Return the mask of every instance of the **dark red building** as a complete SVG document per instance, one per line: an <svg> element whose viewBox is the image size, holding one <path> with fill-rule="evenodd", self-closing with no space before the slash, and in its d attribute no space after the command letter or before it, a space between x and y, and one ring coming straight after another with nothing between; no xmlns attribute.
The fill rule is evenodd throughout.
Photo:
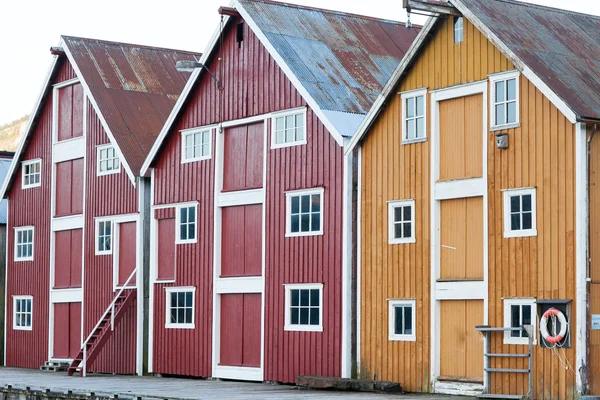
<svg viewBox="0 0 600 400"><path fill-rule="evenodd" d="M117 373L141 373L143 369L144 319L143 300L147 291L144 286L148 263L142 255L148 241L143 229L149 219L149 180L140 174L141 166L184 86L189 75L175 70L176 61L200 56L187 52L63 36L59 47L52 48L53 59L51 67L2 190L2 198L8 198L8 219L6 305L6 366L38 368L47 361L70 362L75 369L86 365L87 370ZM87 340L85 361L79 351Z"/></svg>
<svg viewBox="0 0 600 400"><path fill-rule="evenodd" d="M352 355L352 285L353 267L351 243L353 157L344 158L344 144L351 138L419 31L396 22L268 1L238 0L230 7L219 9L223 19L206 51L191 78L142 168L142 174L152 173L151 224L150 371L157 373L266 381L294 382L297 375L350 376Z"/></svg>

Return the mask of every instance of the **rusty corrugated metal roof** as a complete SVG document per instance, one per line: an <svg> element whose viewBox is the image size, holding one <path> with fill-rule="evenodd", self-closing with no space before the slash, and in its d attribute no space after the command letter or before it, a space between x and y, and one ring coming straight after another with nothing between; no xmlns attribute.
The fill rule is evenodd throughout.
<svg viewBox="0 0 600 400"><path fill-rule="evenodd" d="M189 73L178 72L175 67L176 61L198 59L201 54L184 51L120 43L66 36L62 36L63 42L82 79L87 86L129 166L135 175L139 175L141 167L155 140L160 132L189 77Z"/></svg>
<svg viewBox="0 0 600 400"><path fill-rule="evenodd" d="M600 17L510 0L459 0L559 97L569 106L579 119L600 119Z"/></svg>
<svg viewBox="0 0 600 400"><path fill-rule="evenodd" d="M239 0L239 3L255 22L277 52L331 121L344 121L337 129L344 137L352 135L389 79L419 32L419 27L406 28L404 23L361 16L345 13L264 0ZM342 113L355 114L346 119L340 118Z"/></svg>

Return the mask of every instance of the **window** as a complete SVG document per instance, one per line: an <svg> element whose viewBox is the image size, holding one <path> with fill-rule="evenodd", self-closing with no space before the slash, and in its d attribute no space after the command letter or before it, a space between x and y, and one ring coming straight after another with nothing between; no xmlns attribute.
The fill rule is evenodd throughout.
<svg viewBox="0 0 600 400"><path fill-rule="evenodd" d="M112 220L96 220L96 255L108 254L112 253Z"/></svg>
<svg viewBox="0 0 600 400"><path fill-rule="evenodd" d="M390 201L388 204L388 214L389 222L388 243L390 244L409 243L416 243L414 222L415 218L415 204L414 200L406 200L404 201Z"/></svg>
<svg viewBox="0 0 600 400"><path fill-rule="evenodd" d="M182 163L208 159L211 157L211 129L187 131L182 132Z"/></svg>
<svg viewBox="0 0 600 400"><path fill-rule="evenodd" d="M454 43L459 43L463 41L463 26L464 22L463 17L455 16L454 19Z"/></svg>
<svg viewBox="0 0 600 400"><path fill-rule="evenodd" d="M36 160L24 161L22 164L22 189L37 187L41 186L41 158Z"/></svg>
<svg viewBox="0 0 600 400"><path fill-rule="evenodd" d="M179 206L177 209L177 218L176 225L178 226L176 243L196 243L196 232L197 210L197 205L187 205L185 206Z"/></svg>
<svg viewBox="0 0 600 400"><path fill-rule="evenodd" d="M426 139L426 89L419 89L409 92L401 93L402 101L402 114L403 118L402 131L402 143L409 143L423 141Z"/></svg>
<svg viewBox="0 0 600 400"><path fill-rule="evenodd" d="M306 132L305 130L306 110L304 109L300 111L288 112L275 115L273 119L272 132L273 131L271 148L275 148L297 145L306 143Z"/></svg>
<svg viewBox="0 0 600 400"><path fill-rule="evenodd" d="M166 328L183 328L192 329L195 327L194 320L194 300L196 288L194 287L166 287L166 307L167 311L166 316Z"/></svg>
<svg viewBox="0 0 600 400"><path fill-rule="evenodd" d="M32 304L33 300L32 296L13 296L13 330L32 330Z"/></svg>
<svg viewBox="0 0 600 400"><path fill-rule="evenodd" d="M285 325L284 329L287 331L322 331L322 292L323 284L289 284L285 286Z"/></svg>
<svg viewBox="0 0 600 400"><path fill-rule="evenodd" d="M524 325L533 325L533 332L536 332L536 322L537 318L536 313L536 303L534 298L517 298L513 299L504 299L504 327L520 327ZM524 331L508 331L510 332L505 332L504 339L504 344L528 344L528 334ZM535 342L535 335L534 336L534 344Z"/></svg>
<svg viewBox="0 0 600 400"><path fill-rule="evenodd" d="M415 326L415 300L389 300L389 340L398 341L416 341Z"/></svg>
<svg viewBox="0 0 600 400"><path fill-rule="evenodd" d="M536 193L535 188L527 188L525 189L513 189L504 191L504 237L508 238L513 237L537 236L536 223Z"/></svg>
<svg viewBox="0 0 600 400"><path fill-rule="evenodd" d="M519 108L518 99L519 97L518 72L511 72L490 76L491 87L492 91L491 97L493 101L491 105L491 129L500 129L518 126L519 122Z"/></svg>
<svg viewBox="0 0 600 400"><path fill-rule="evenodd" d="M31 226L27 227L23 227L15 228L15 261L29 261L33 260L34 233L34 228Z"/></svg>
<svg viewBox="0 0 600 400"><path fill-rule="evenodd" d="M120 162L117 154L115 148L111 145L97 146L98 163L97 166L97 176L119 173L120 171Z"/></svg>
<svg viewBox="0 0 600 400"><path fill-rule="evenodd" d="M286 236L300 236L319 235L323 234L322 221L322 213L323 189L310 189L291 192L286 193L287 199L287 223Z"/></svg>

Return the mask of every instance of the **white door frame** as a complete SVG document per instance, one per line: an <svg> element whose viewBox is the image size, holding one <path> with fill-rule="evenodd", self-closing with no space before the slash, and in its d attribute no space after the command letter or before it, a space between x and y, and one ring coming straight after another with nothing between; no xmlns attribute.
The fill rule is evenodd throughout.
<svg viewBox="0 0 600 400"><path fill-rule="evenodd" d="M430 140L431 152L431 192L432 196L430 213L431 217L431 351L431 383L435 392L452 394L473 395L481 392L483 385L453 382L449 383L436 381L440 374L440 300L483 300L484 312L484 324L488 324L488 228L487 163L488 119L488 80L451 87L430 92L431 100L431 136ZM440 272L440 204L441 200L464 198L469 197L483 197L483 259L483 281L437 282ZM440 153L439 144L440 126L439 103L443 101L482 93L482 113L483 117L482 132L483 137L482 178L464 179L437 183L440 173ZM482 353L482 366L484 363L484 358Z"/></svg>

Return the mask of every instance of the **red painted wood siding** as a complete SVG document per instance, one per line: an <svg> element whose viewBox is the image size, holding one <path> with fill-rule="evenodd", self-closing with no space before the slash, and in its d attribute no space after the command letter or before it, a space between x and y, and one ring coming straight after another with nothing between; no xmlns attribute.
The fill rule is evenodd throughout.
<svg viewBox="0 0 600 400"><path fill-rule="evenodd" d="M136 253L137 249L136 230L136 222L119 223L119 241L118 245L119 247L118 254L119 256L118 283L121 286L125 284L127 280L136 268ZM135 276L133 277L128 286L134 286L136 281Z"/></svg>
<svg viewBox="0 0 600 400"><path fill-rule="evenodd" d="M307 144L267 151L266 255L265 344L265 380L294 382L297 375L341 376L341 305L343 149L336 143L312 110L307 109ZM196 286L196 330L164 329L165 285L155 285L154 372L201 376L211 376L212 283L214 182L214 159L181 165L180 130L234 120L307 105L249 28L244 23L244 40L240 48L231 29L226 30L221 47L207 63L209 70L224 72L221 81L224 90L217 91L211 77L204 73L166 141L154 171L154 204L167 204L185 201L199 201L199 239L196 245L177 245L176 286ZM284 283L323 283L323 332L284 332ZM324 187L324 234L320 236L285 238L285 191L316 187Z"/></svg>
<svg viewBox="0 0 600 400"><path fill-rule="evenodd" d="M138 213L138 193L123 168L119 174L96 176L97 146L110 142L93 107L88 102L87 106L86 169L85 191L86 201L85 208L84 257L85 268L84 281L84 336L87 337L116 294L113 290L113 255L95 255L95 217ZM129 374L135 373L136 329L136 307L135 301L117 327L96 361L89 367L92 371Z"/></svg>
<svg viewBox="0 0 600 400"><path fill-rule="evenodd" d="M263 178L264 128L264 124L262 122L254 124L238 126L226 129L223 138L223 155L224 160L235 160L235 162L224 162L223 169L223 191L228 191L245 190L259 188L263 187Z"/></svg>
<svg viewBox="0 0 600 400"><path fill-rule="evenodd" d="M54 303L54 336L53 357L65 359L76 357L81 347L81 302L74 302L70 303Z"/></svg>
<svg viewBox="0 0 600 400"><path fill-rule="evenodd" d="M252 276L258 276L262 275L262 205L253 205L225 207L222 210L222 233L221 266L221 277Z"/></svg>
<svg viewBox="0 0 600 400"><path fill-rule="evenodd" d="M16 179L11 188L7 193L9 217L7 231L7 248L6 315L8 319L6 334L6 366L38 369L48 358L49 321L48 316L49 307L50 251L50 228L52 163L51 165L52 121L53 98L50 92L40 111L40 115L34 128L29 142L23 153L23 160L42 158L41 186L23 190L21 178L22 170L20 166L17 170ZM14 227L33 225L35 230L34 261L14 262ZM33 295L33 318L31 331L12 330L13 303L12 298L17 295ZM64 60L51 84L75 78L75 74L70 64Z"/></svg>
<svg viewBox="0 0 600 400"><path fill-rule="evenodd" d="M175 279L175 218L164 218L158 220L158 277L157 275L158 280L171 280Z"/></svg>
<svg viewBox="0 0 600 400"><path fill-rule="evenodd" d="M221 319L220 342L220 365L230 366L251 367L260 367L261 343L261 294L223 294L221 297Z"/></svg>
<svg viewBox="0 0 600 400"><path fill-rule="evenodd" d="M80 288L82 281L82 229L75 229L73 230L59 231L55 233L55 263L54 267L55 271L54 284L54 288L60 289L69 288Z"/></svg>
<svg viewBox="0 0 600 400"><path fill-rule="evenodd" d="M83 99L84 95L82 85L78 83L77 84L66 86L58 90L58 126L57 137L58 141L70 139L83 136Z"/></svg>
<svg viewBox="0 0 600 400"><path fill-rule="evenodd" d="M63 162L56 164L56 189L55 216L59 217L63 216L81 214L83 211L84 173L84 158L77 159Z"/></svg>

